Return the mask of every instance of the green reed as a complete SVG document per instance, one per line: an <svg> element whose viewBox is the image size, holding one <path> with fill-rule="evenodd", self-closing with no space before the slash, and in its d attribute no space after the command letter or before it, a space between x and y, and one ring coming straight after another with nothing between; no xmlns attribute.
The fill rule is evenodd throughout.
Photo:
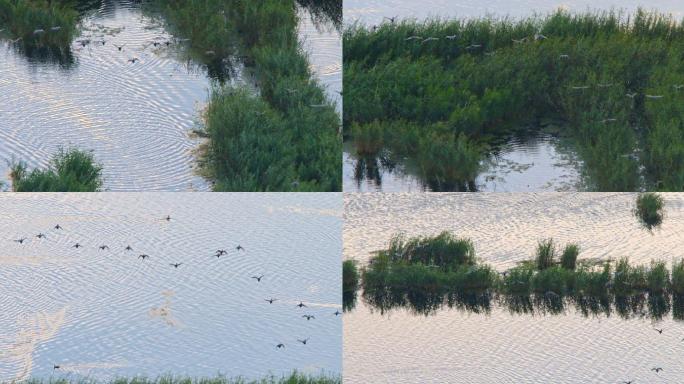
<svg viewBox="0 0 684 384"><path fill-rule="evenodd" d="M197 378L181 376L162 376L155 378L136 377L134 378L118 378L107 380L83 379L54 378L48 379L28 379L27 384L334 384L342 382L341 378L336 376L322 375L308 375L296 372L282 377L271 376L258 379L247 379L239 377L231 378L224 376L219 376L212 378Z"/></svg>
<svg viewBox="0 0 684 384"><path fill-rule="evenodd" d="M210 103L204 115L204 128L209 138L209 150L203 162L209 176L216 180L215 191L341 191L341 141L338 133L340 121L335 107L326 97L323 89L311 72L308 59L299 42L297 32L298 18L295 0L248 2L232 0L161 2L160 11L178 34L190 39L190 44L201 58L224 61L238 53L260 91L257 96L246 86L226 84L219 84L212 89ZM314 1L306 6L320 5L320 12L329 12L330 2ZM206 15L207 22L196 15Z"/></svg>
<svg viewBox="0 0 684 384"><path fill-rule="evenodd" d="M656 193L647 192L639 194L636 199L636 203L634 211L635 215L646 228L651 229L660 226L663 220L664 210L664 201L663 197Z"/></svg>
<svg viewBox="0 0 684 384"><path fill-rule="evenodd" d="M521 20L495 19L406 21L375 26L352 25L344 32L344 65L345 91L344 134L357 144L356 134L364 132L364 125L392 124L415 125L427 143L407 157L421 165L418 176L435 190L458 190L471 175L443 172L441 164L482 171L471 166L490 156L491 144L507 134L507 128L527 125L532 132L544 129L534 122L547 118L561 122L561 135L572 143L584 164L583 174L587 189L607 191L632 191L643 187L662 190L683 190L684 180L681 164L684 160L684 112L684 67L680 55L684 42L684 25L668 16L641 10L630 16L615 12L572 14L562 11ZM443 144L450 134L453 139L464 133L478 155L463 157L460 150L431 158L430 149ZM400 139L389 140L386 131L384 145L392 151L401 152ZM451 178L450 182L430 183L431 179Z"/></svg>
<svg viewBox="0 0 684 384"><path fill-rule="evenodd" d="M58 152L53 156L47 169L39 169L29 170L24 162L18 162L11 164L11 171L12 189L16 192L94 192L100 190L103 184L102 175L102 166L97 163L92 153L71 148L66 150L60 148Z"/></svg>

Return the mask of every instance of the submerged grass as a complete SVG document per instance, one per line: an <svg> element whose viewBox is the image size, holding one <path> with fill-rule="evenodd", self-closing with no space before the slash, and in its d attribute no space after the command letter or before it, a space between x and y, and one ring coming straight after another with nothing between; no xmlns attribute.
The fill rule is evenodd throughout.
<svg viewBox="0 0 684 384"><path fill-rule="evenodd" d="M236 0L193 0L160 2L161 12L179 34L186 37L204 57L225 58L239 51L243 62L248 66L260 91L257 96L245 86L224 83L213 88L210 103L205 114L205 129L209 139L208 149L204 158L205 170L216 181L215 191L341 191L341 140L339 132L340 119L333 105L326 97L323 89L311 72L309 61L299 42L297 32L298 18L295 0L247 2ZM327 12L336 5L329 1L304 2L306 6L320 5L318 12ZM207 15L208 22L196 15Z"/></svg>
<svg viewBox="0 0 684 384"><path fill-rule="evenodd" d="M53 157L47 169L36 169L29 171L25 163L21 162L11 164L11 176L13 192L95 192L102 187L102 167L96 162L92 153L73 149L60 149Z"/></svg>
<svg viewBox="0 0 684 384"><path fill-rule="evenodd" d="M321 375L307 375L295 372L290 375L281 377L272 376L254 380L245 379L240 377L234 378L229 378L224 376L220 376L213 378L198 378L175 376L162 376L154 379L141 377L131 378L117 378L108 380L53 378L45 380L37 379L30 379L25 383L30 384L337 384L342 382L341 377Z"/></svg>
<svg viewBox="0 0 684 384"><path fill-rule="evenodd" d="M664 198L656 193L649 192L647 193L642 193L637 196L634 212L635 215L646 228L651 229L660 226L663 220Z"/></svg>
<svg viewBox="0 0 684 384"><path fill-rule="evenodd" d="M561 122L561 134L572 142L584 164L585 184L589 190L631 191L643 188L673 191L684 190L684 68L681 54L684 44L684 25L668 16L640 10L630 17L615 11L577 15L562 11L521 20L501 19L441 20L390 22L371 28L356 24L344 32L344 133L366 157L381 145L420 165L419 178L434 190L475 190L463 187L474 180L484 159L491 156L490 148L515 127L529 126L532 131L541 131L540 119ZM365 131L375 132L382 126L382 142ZM468 170L464 172L444 171L444 164L450 168ZM413 143L407 152L405 142Z"/></svg>

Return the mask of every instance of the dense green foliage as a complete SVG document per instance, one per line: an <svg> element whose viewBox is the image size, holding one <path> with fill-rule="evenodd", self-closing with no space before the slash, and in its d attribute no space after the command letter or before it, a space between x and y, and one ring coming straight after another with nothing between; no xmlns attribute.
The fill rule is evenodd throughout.
<svg viewBox="0 0 684 384"><path fill-rule="evenodd" d="M242 60L249 69L260 92L256 95L246 86L225 83L214 87L205 116L205 130L210 140L204 157L207 173L216 181L215 190L224 191L341 191L341 140L339 133L340 117L311 72L309 62L299 42L297 32L298 19L297 2L272 0L253 2L234 0L159 1L159 11L178 34L189 39L195 53L211 68L210 62L217 63L214 67L223 65L227 57L239 52ZM327 7L341 6L341 2L315 1L311 4L319 4L318 12L327 12Z"/></svg>
<svg viewBox="0 0 684 384"><path fill-rule="evenodd" d="M0 0L0 31L0 38L5 37L13 41L13 45L26 55L32 58L50 62L56 62L66 65L70 64L73 60L70 47L72 40L77 33L78 13L73 7L66 5L67 1L27 0Z"/></svg>
<svg viewBox="0 0 684 384"><path fill-rule="evenodd" d="M416 169L425 184L434 190L475 190L474 180L495 144L522 127L534 131L542 131L541 120L553 120L584 162L585 186L590 190L613 191L632 191L641 188L675 191L684 191L684 45L684 25L668 16L640 11L630 17L613 12L577 15L559 11L545 17L536 16L519 21L486 19L388 22L374 28L358 25L351 26L344 32L344 135L354 143L360 156L379 155L380 149L388 149Z"/></svg>
<svg viewBox="0 0 684 384"><path fill-rule="evenodd" d="M254 380L239 378L230 378L223 376L212 378L196 378L184 377L164 376L152 379L142 377L130 378L120 378L104 381L100 381L92 379L78 379L54 378L47 380L31 379L26 382L29 384L333 384L342 383L341 378L337 377L320 375L321 376L305 375L296 372L288 376L280 377L275 376Z"/></svg>
<svg viewBox="0 0 684 384"><path fill-rule="evenodd" d="M600 261L578 260L579 245L569 243L563 250L560 263L554 260L557 249L553 239L540 241L534 259L522 262L507 271L498 273L490 266L476 261L471 240L459 239L446 232L434 237L421 237L406 239L402 236L393 237L387 249L379 252L361 272L364 299L372 305L384 310L397 306L408 306L419 312L429 312L446 304L466 308L473 311L486 311L492 298L497 298L502 302L522 310L532 305L534 300L554 308L563 306L563 300L569 299L581 306L613 299L616 305L626 305L635 300L641 300L648 295L649 300L669 300L670 294L684 306L684 260L673 262L671 275L664 261L653 261L650 266L631 266L626 258L615 261ZM659 314L665 309L656 302Z"/></svg>
<svg viewBox="0 0 684 384"><path fill-rule="evenodd" d="M358 270L357 263L353 260L345 260L343 263L342 275L343 279L343 309L348 310L354 307L357 296L357 293L359 286L360 275Z"/></svg>
<svg viewBox="0 0 684 384"><path fill-rule="evenodd" d="M29 171L25 163L21 162L12 164L11 171L12 188L16 192L96 192L102 187L102 167L96 163L93 154L75 149L65 150L61 149L53 157L47 169L36 169Z"/></svg>
<svg viewBox="0 0 684 384"><path fill-rule="evenodd" d="M642 193L637 196L636 205L634 212L635 215L646 228L651 229L660 226L663 220L664 200L661 196L655 193Z"/></svg>

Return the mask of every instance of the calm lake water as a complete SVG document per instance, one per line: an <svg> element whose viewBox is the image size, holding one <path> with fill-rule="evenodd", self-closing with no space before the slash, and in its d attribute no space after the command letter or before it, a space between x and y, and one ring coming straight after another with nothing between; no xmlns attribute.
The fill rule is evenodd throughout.
<svg viewBox="0 0 684 384"><path fill-rule="evenodd" d="M561 7L573 11L620 9L631 13L640 6L649 10L653 9L672 14L679 19L684 18L684 6L681 1L667 0L645 1L594 1L584 0L566 1L548 0L506 1L502 0L474 1L444 0L413 1L405 0L344 0L344 18L347 25L357 22L370 26L388 21L384 18L397 16L401 19L411 19L422 20L433 17L448 18L475 18L484 16L521 18L530 16L535 13L546 14ZM581 174L581 163L561 138L545 135L525 141L512 141L502 146L496 159L486 163L486 170L475 180L480 191L496 191L533 192L586 190ZM344 153L344 190L352 192L385 191L389 192L429 190L420 179L410 165L402 164L391 167L383 166L373 167L372 172L359 172L368 166L358 159L352 145L347 143Z"/></svg>
<svg viewBox="0 0 684 384"><path fill-rule="evenodd" d="M228 375L255 378L270 374L281 375L296 369L303 372L340 374L341 370L342 317L334 314L341 306L341 194L107 194L2 194L0 199L3 215L0 219L0 307L0 382L29 377L57 377L109 379L118 376L171 374L201 376ZM217 249L225 249L228 254L217 259L214 255ZM264 274L260 283L250 277ZM12 240L28 237L23 245ZM146 261L137 257L142 253L150 255ZM308 306L300 309L296 306L301 300ZM296 340L310 338L305 346ZM277 343L285 343L285 349L276 349ZM109 250L99 250L100 245L109 245ZM308 322L303 314L316 316ZM264 299L278 298L272 305ZM176 270L170 263L183 263ZM62 366L53 373L53 364ZM34 237L43 232L47 238ZM76 242L84 247L72 248ZM53 229L59 223L64 229Z"/></svg>
<svg viewBox="0 0 684 384"><path fill-rule="evenodd" d="M680 364L684 353L684 325L669 312L659 319L648 316L631 316L626 319L614 313L584 316L573 307L568 307L560 314L516 314L494 303L489 312L477 313L455 309L442 309L428 315L415 314L411 309L394 309L382 314L359 299L355 309L345 314L344 335L344 378L347 383L375 382L380 383L539 383L620 382L632 380L636 383L671 383L684 381L684 367ZM527 194L479 193L471 194L351 194L345 195L344 234L344 257L366 263L374 250L385 248L392 235L402 231L409 236L432 235L448 230L473 240L478 257L500 270L508 269L520 261L531 258L538 240L551 237L561 243L578 242L581 248L580 258L612 259L628 256L633 264L647 264L652 260L670 261L682 257L681 245L684 240L684 194L663 194L666 202L665 220L659 229L649 232L641 226L631 213L636 194L575 193L533 193ZM657 374L650 370L660 366L665 370ZM654 326L664 330L663 335L653 331Z"/></svg>
<svg viewBox="0 0 684 384"><path fill-rule="evenodd" d="M25 160L30 167L44 167L59 146L73 146L94 152L96 159L104 165L105 189L115 191L199 191L211 189L210 183L196 174L196 150L203 140L192 134L207 98L211 81L205 67L184 58L182 45L154 46L152 41L166 41L173 38L158 21L146 17L137 1L118 0L103 2L101 7L84 18L82 34L72 44L73 64L67 67L28 58L14 50L6 40L0 40L0 96L4 97L0 109L0 181L8 182L9 160ZM331 26L315 26L306 9L300 9L300 37L311 56L312 67L333 100L339 100L338 90L341 86L341 44L338 32ZM238 66L229 82L242 83L242 68ZM84 47L78 41L90 38L94 42ZM136 57L141 60L133 64L127 61ZM114 44L125 47L120 52ZM103 38L106 45L98 43Z"/></svg>

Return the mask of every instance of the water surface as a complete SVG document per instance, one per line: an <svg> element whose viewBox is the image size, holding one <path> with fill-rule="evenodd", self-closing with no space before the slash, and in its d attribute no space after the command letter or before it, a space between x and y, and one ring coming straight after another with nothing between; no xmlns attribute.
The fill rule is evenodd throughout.
<svg viewBox="0 0 684 384"><path fill-rule="evenodd" d="M380 383L537 383L620 382L632 380L636 383L671 383L684 381L684 370L682 366L684 325L669 312L660 317L640 313L624 317L612 312L584 315L572 306L557 314L536 311L532 313L513 312L493 301L490 309L475 313L469 310L442 308L425 315L408 308L396 308L384 313L369 306L360 298L355 309L345 314L344 333L344 380L349 383L375 382ZM643 228L632 214L636 195L627 193L540 193L416 194L399 193L395 194L349 194L345 196L344 257L366 263L374 251L385 248L393 234L403 232L410 236L429 236L447 230L472 239L479 259L501 271L514 266L517 262L531 258L538 240L552 237L560 243L577 242L581 246L580 258L614 259L627 256L633 264L647 264L652 260L670 261L682 257L681 245L684 240L684 194L665 194L666 214L661 228L651 232ZM650 371L653 367L665 368L660 374ZM653 327L665 330L661 336Z"/></svg>
<svg viewBox="0 0 684 384"><path fill-rule="evenodd" d="M333 313L340 307L341 194L133 194L105 193L101 194L2 194L0 199L3 215L0 219L0 307L0 382L29 377L90 377L98 379L138 375L155 376L166 373L178 375L213 376L218 373L255 378L270 374L283 375L295 369L309 373L340 373L342 319ZM217 249L225 249L228 254L217 259L214 255ZM315 318L307 322L303 314L313 314ZM285 343L286 349L276 350L277 343ZM250 277L264 274L260 283ZM28 237L23 245L12 240ZM138 259L139 254L149 254L148 260ZM310 337L306 346L296 342ZM271 304L264 300L272 297L279 300ZM53 363L63 368L53 373ZM183 263L176 270L170 263ZM307 308L295 307L302 300ZM44 232L46 239L34 237ZM58 223L63 230L52 229ZM72 248L76 242L84 247Z"/></svg>

